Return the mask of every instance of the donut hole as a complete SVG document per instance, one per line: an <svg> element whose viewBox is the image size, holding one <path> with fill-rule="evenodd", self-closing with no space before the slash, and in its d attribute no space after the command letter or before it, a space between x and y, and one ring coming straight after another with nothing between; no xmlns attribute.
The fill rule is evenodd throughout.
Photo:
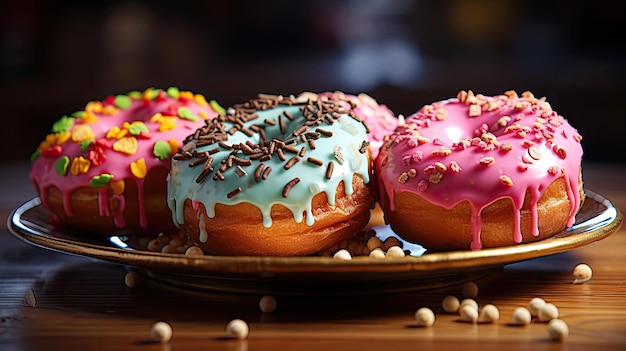
<svg viewBox="0 0 626 351"><path fill-rule="evenodd" d="M312 212L316 222L310 227L304 221L296 223L292 212L284 206L279 204L274 205L271 210L272 224L269 228L263 226L262 213L256 206L246 202L233 205L216 204L214 217L208 218L205 207L201 204L194 210L190 199L185 200L184 209L185 221L181 228L206 252L217 255L251 255L284 256L309 255L332 246L353 236L368 223L372 201L372 194L360 175L354 175L352 182L354 192L350 195L346 194L343 182L339 183L336 191L335 204L331 206L325 192L315 195L312 200Z"/></svg>

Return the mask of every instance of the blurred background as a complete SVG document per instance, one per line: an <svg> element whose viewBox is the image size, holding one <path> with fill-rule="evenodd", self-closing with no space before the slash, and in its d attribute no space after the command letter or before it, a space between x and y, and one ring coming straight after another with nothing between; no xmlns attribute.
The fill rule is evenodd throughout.
<svg viewBox="0 0 626 351"><path fill-rule="evenodd" d="M152 87L174 86L198 92L225 105L245 101L260 92L288 95L306 91L342 90L348 93L366 92L391 108L397 114L410 115L426 103L454 96L461 89L492 95L513 89L547 97L555 110L570 120L583 136L586 161L626 162L624 99L621 95L626 76L624 28L625 17L613 1L546 1L448 0L442 1L379 0L169 1L64 1L22 0L3 3L0 24L0 102L2 107L0 137L5 148L1 162L25 161L59 117L82 108L88 100L104 99L107 95Z"/></svg>

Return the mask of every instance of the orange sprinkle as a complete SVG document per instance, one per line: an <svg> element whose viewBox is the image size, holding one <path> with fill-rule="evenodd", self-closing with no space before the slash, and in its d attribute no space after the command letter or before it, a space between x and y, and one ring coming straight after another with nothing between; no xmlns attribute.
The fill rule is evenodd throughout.
<svg viewBox="0 0 626 351"><path fill-rule="evenodd" d="M167 142L169 143L172 150L172 156L176 153L180 146L180 144L177 140L173 139L171 139Z"/></svg>
<svg viewBox="0 0 626 351"><path fill-rule="evenodd" d="M117 180L119 181L114 181L110 183L110 186L114 193L114 194L119 195L123 193L125 188L125 181L123 180Z"/></svg>
<svg viewBox="0 0 626 351"><path fill-rule="evenodd" d="M84 123L93 124L98 123L99 120L98 119L95 115L94 113L87 111L86 110L81 119Z"/></svg>
<svg viewBox="0 0 626 351"><path fill-rule="evenodd" d="M204 106L202 107L206 107L209 105L204 96L200 94L195 94L194 97L194 101L199 105Z"/></svg>
<svg viewBox="0 0 626 351"><path fill-rule="evenodd" d="M101 102L99 101L90 101L92 102L88 102L85 108L85 112L100 113L102 110L103 106Z"/></svg>

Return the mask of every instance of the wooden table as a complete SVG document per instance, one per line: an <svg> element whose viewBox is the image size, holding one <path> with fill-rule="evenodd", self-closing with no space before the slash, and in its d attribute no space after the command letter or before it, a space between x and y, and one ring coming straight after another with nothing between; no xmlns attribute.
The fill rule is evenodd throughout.
<svg viewBox="0 0 626 351"><path fill-rule="evenodd" d="M475 324L460 322L458 315L444 313L440 303L447 294L461 295L459 285L422 292L366 297L284 297L278 299L278 308L272 313L262 313L258 306L259 296L180 291L153 282L135 289L127 288L124 283L126 268L120 265L54 252L29 245L13 237L4 227L0 233L0 350L182 350L320 350L331 349L354 350L513 350L626 350L626 234L623 229L604 240L568 252L508 265L478 281L479 294L476 299L480 304L493 303L500 309L501 318L496 324ZM570 329L570 336L563 342L554 342L549 338L546 323L533 323L522 327L510 325L514 308L526 306L532 297L541 297L557 306ZM584 167L586 186L610 199L617 208L626 209L626 165L589 164ZM33 196L24 165L2 166L3 176L1 211L4 223L11 210ZM152 324L158 320L166 320L173 326L174 335L171 343L163 345L150 342L149 333ZM225 323L234 318L242 318L250 324L250 335L245 341L225 338ZM427 328L415 327L414 312L421 306L429 306L436 314L435 326ZM574 265L583 262L593 267L593 279L585 284L571 284ZM25 298L30 290L34 293L36 304Z"/></svg>

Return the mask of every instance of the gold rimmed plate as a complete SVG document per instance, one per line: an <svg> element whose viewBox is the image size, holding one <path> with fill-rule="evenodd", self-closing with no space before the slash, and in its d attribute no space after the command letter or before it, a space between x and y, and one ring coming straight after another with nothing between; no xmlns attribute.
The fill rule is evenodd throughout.
<svg viewBox="0 0 626 351"><path fill-rule="evenodd" d="M34 198L14 210L8 219L8 228L14 235L30 244L55 251L98 259L124 265L138 269L155 280L184 288L239 293L266 294L317 294L336 295L390 293L432 289L478 279L507 264L568 251L603 239L618 231L622 223L622 214L609 200L587 189L587 198L578 215L574 226L542 241L499 248L427 253L419 246L406 243L405 249L410 248L411 255L403 258L383 259L356 257L348 261L319 256L291 257L221 256L186 256L181 254L156 252L131 248L120 237L93 238L68 234L57 229L48 222L50 214L40 203L39 198ZM379 236L384 237L393 234L387 225L374 227Z"/></svg>

